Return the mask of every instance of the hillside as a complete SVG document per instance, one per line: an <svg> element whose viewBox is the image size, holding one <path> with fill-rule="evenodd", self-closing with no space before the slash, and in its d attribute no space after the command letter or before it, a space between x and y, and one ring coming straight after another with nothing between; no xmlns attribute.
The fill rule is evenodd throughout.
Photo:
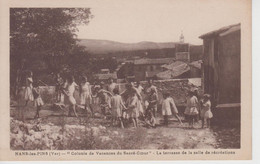
<svg viewBox="0 0 260 164"><path fill-rule="evenodd" d="M175 43L173 42L158 43L154 42L147 42L147 41L135 43L124 43L106 40L85 39L84 39L82 39L79 41L79 45L84 46L86 47L86 51L87 49L90 53L97 54L105 54L117 52L132 51L142 50L153 49L160 49L171 48L175 48Z"/></svg>

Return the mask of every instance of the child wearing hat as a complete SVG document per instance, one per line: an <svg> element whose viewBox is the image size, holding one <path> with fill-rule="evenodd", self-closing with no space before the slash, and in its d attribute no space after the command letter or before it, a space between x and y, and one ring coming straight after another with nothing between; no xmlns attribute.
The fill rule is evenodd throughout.
<svg viewBox="0 0 260 164"><path fill-rule="evenodd" d="M204 94L202 102L202 107L200 115L202 120L202 127L200 128L204 128L205 120L207 123L207 127L210 128L210 120L213 116L212 111L211 113L211 108L210 95L208 94Z"/></svg>
<svg viewBox="0 0 260 164"><path fill-rule="evenodd" d="M187 103L186 108L184 114L186 114L188 118L189 126L190 128L194 128L194 123L195 119L199 112L198 111L199 104L198 101L197 97L195 96L193 91L189 91L188 94Z"/></svg>

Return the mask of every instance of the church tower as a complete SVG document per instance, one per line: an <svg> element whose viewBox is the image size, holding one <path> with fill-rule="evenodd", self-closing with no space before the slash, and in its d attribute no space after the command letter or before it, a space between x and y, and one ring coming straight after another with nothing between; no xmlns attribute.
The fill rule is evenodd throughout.
<svg viewBox="0 0 260 164"><path fill-rule="evenodd" d="M181 43L184 43L184 36L182 31L179 39L180 44Z"/></svg>
<svg viewBox="0 0 260 164"><path fill-rule="evenodd" d="M182 31L181 34L179 38L179 42L175 44L175 56L176 60L187 62L190 62L190 47L189 43L184 43L184 36Z"/></svg>

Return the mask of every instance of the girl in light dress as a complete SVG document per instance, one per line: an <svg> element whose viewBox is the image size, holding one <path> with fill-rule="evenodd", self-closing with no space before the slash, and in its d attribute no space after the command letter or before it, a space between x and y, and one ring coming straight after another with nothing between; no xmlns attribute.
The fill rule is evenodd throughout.
<svg viewBox="0 0 260 164"><path fill-rule="evenodd" d="M69 76L66 81L64 85L63 93L65 94L65 104L68 104L69 105L69 109L68 116L71 116L71 111L73 111L75 116L78 117L77 113L76 112L76 101L74 97L74 93L76 89L77 87L78 89L78 85L74 82L74 78L73 76Z"/></svg>
<svg viewBox="0 0 260 164"><path fill-rule="evenodd" d="M41 97L40 92L39 83L36 83L34 88L33 89L34 103L35 108L36 106L36 113L34 118L39 118L39 113L41 109L41 108L44 104Z"/></svg>
<svg viewBox="0 0 260 164"><path fill-rule="evenodd" d="M202 127L200 128L204 128L204 125L205 121L206 121L208 129L209 127L210 129L210 120L213 116L212 111L211 113L211 108L210 95L206 94L204 94L202 102L201 112L200 114L202 121Z"/></svg>
<svg viewBox="0 0 260 164"><path fill-rule="evenodd" d="M33 73L30 71L29 71L26 78L26 82L25 95L24 97L25 101L25 105L26 107L29 101L33 101L34 99L32 89L33 91L33 84L32 86L33 82L33 78L32 80Z"/></svg>
<svg viewBox="0 0 260 164"><path fill-rule="evenodd" d="M181 125L182 125L182 122L179 116L178 115L178 111L173 99L172 97L171 99L169 92L168 94L167 92L163 94L163 97L164 99L162 103L162 114L164 117L164 122L167 127L168 125L168 117L172 115L173 114L178 120Z"/></svg>
<svg viewBox="0 0 260 164"><path fill-rule="evenodd" d="M138 99L136 95L136 91L134 90L133 90L128 94L130 94L129 97L126 102L127 106L127 113L130 117L132 121L135 128L138 127L138 118L139 114L138 107Z"/></svg>
<svg viewBox="0 0 260 164"><path fill-rule="evenodd" d="M92 92L91 87L88 81L87 82L87 78L88 77L84 76L82 78L82 83L80 85L80 103L82 106L83 104L85 109L87 112L89 108L90 109L92 116L93 114L93 110L91 105L92 103Z"/></svg>
<svg viewBox="0 0 260 164"><path fill-rule="evenodd" d="M111 101L112 117L112 125L114 125L118 119L120 122L121 128L124 128L123 119L122 121L123 113L123 109L127 109L126 108L123 102L122 98L119 94L119 89L117 88L116 87L113 91L114 95L111 97Z"/></svg>
<svg viewBox="0 0 260 164"><path fill-rule="evenodd" d="M194 122L199 112L198 111L198 100L197 98L192 91L189 91L187 100L187 104L184 114L188 115L187 116L188 122L189 122L189 126L190 128L194 128Z"/></svg>
<svg viewBox="0 0 260 164"><path fill-rule="evenodd" d="M140 82L135 83L137 84L135 88L136 88L137 94L140 95L140 98L138 102L138 109L140 117L140 118L144 119L144 112L143 103L143 99L141 95L141 93L142 93L144 89L140 84Z"/></svg>

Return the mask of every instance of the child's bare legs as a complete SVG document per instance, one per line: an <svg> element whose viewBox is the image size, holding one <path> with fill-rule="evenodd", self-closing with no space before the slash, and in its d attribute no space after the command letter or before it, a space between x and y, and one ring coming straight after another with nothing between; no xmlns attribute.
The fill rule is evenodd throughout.
<svg viewBox="0 0 260 164"><path fill-rule="evenodd" d="M135 118L136 123L136 127L138 127L138 118Z"/></svg>
<svg viewBox="0 0 260 164"><path fill-rule="evenodd" d="M189 115L188 116L189 127L191 127L192 123L192 117L193 116Z"/></svg>
<svg viewBox="0 0 260 164"><path fill-rule="evenodd" d="M72 105L72 108L74 113L77 118L78 116L76 112L76 105Z"/></svg>
<svg viewBox="0 0 260 164"><path fill-rule="evenodd" d="M93 105L89 104L89 107L91 111L91 116L95 115L94 114L94 111L92 106Z"/></svg>
<svg viewBox="0 0 260 164"><path fill-rule="evenodd" d="M191 118L191 123L193 129L194 127L194 122L196 115L192 115Z"/></svg>
<svg viewBox="0 0 260 164"><path fill-rule="evenodd" d="M77 118L78 116L76 112L76 108L75 105L71 105L69 108L69 111L68 116L71 116L71 112L72 110Z"/></svg>
<svg viewBox="0 0 260 164"><path fill-rule="evenodd" d="M29 101L30 100L26 100L25 105L23 106L27 106Z"/></svg>
<svg viewBox="0 0 260 164"><path fill-rule="evenodd" d="M164 123L167 127L168 125L168 116L166 115L164 115Z"/></svg>
<svg viewBox="0 0 260 164"><path fill-rule="evenodd" d="M204 128L205 120L206 119L202 118L202 124L201 128Z"/></svg>
<svg viewBox="0 0 260 164"><path fill-rule="evenodd" d="M122 129L124 128L124 125L121 117L118 118Z"/></svg>
<svg viewBox="0 0 260 164"><path fill-rule="evenodd" d="M105 120L106 118L106 108L102 106L101 109L102 115L103 113Z"/></svg>
<svg viewBox="0 0 260 164"><path fill-rule="evenodd" d="M34 118L39 118L39 111L41 110L41 106L37 106L36 114Z"/></svg>
<svg viewBox="0 0 260 164"><path fill-rule="evenodd" d="M180 124L183 124L180 118L177 113L173 115L176 117Z"/></svg>
<svg viewBox="0 0 260 164"><path fill-rule="evenodd" d="M136 118L132 117L132 121L135 128L137 127L137 122Z"/></svg>
<svg viewBox="0 0 260 164"><path fill-rule="evenodd" d="M206 119L207 121L207 127L210 128L210 119Z"/></svg>

